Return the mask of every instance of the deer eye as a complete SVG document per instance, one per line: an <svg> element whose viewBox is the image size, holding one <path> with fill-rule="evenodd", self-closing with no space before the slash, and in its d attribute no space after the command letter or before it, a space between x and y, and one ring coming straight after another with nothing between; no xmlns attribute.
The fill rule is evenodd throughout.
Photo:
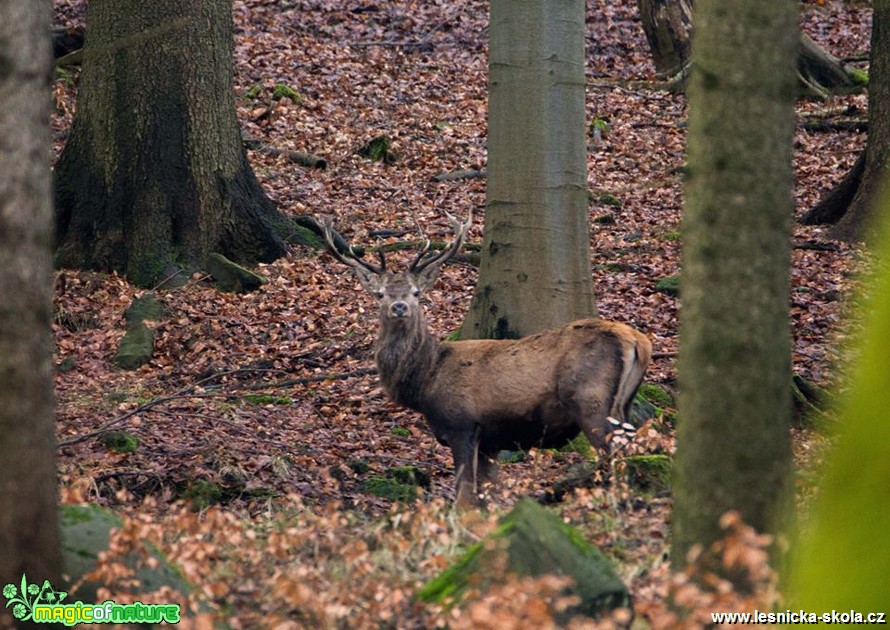
<svg viewBox="0 0 890 630"><path fill-rule="evenodd" d="M410 292L413 297L417 297L420 295L420 291L419 289L415 287L416 288L412 288Z"/></svg>
<svg viewBox="0 0 890 630"><path fill-rule="evenodd" d="M374 292L374 295L379 299L383 299L385 296L385 292L383 289L379 289Z"/></svg>

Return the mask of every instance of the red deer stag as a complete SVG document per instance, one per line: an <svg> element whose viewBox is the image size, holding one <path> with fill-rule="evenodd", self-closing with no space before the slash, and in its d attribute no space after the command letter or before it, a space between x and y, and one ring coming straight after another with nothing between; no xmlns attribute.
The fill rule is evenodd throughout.
<svg viewBox="0 0 890 630"><path fill-rule="evenodd" d="M328 251L342 263L352 268L362 287L380 302L380 327L375 356L382 385L393 401L424 414L436 438L452 449L456 474L456 499L459 504L475 504L480 498L478 482L496 480L496 453L506 449L562 446L583 431L592 445L602 448L611 425L624 422L651 357L651 344L645 335L624 324L598 319L585 319L516 340L470 340L440 343L429 332L418 301L421 293L433 286L442 265L459 251L471 224L471 216L464 224L449 214L455 233L454 243L435 255L427 253L428 245L417 255L406 272L387 271L385 257L379 252L380 265L340 253L334 245L331 220L323 221Z"/></svg>

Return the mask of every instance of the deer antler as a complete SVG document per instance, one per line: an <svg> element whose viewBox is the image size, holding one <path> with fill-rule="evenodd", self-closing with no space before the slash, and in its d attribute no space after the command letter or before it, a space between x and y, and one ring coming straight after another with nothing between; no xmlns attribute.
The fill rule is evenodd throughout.
<svg viewBox="0 0 890 630"><path fill-rule="evenodd" d="M446 211L445 213L449 220L455 233L454 241L447 247L437 254L431 256L424 260L430 247L430 243L428 239L423 247L412 262L409 268L410 272L418 274L422 272L429 267L442 265L459 251L465 239L467 233L472 224L473 213L471 209L465 222L462 222Z"/></svg>
<svg viewBox="0 0 890 630"><path fill-rule="evenodd" d="M333 234L333 224L331 216L324 216L321 222L328 251L335 259L344 264L352 267L356 269L360 267L369 272L379 275L383 273L386 269L385 255L382 250L377 250L377 255L380 261L380 265L375 265L359 258L350 244L349 247L349 257L344 256L337 248L334 243Z"/></svg>

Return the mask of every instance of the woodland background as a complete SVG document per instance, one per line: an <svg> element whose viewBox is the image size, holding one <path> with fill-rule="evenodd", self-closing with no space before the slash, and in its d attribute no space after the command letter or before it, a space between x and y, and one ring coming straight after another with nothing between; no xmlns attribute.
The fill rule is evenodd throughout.
<svg viewBox="0 0 890 630"><path fill-rule="evenodd" d="M269 280L259 291L241 295L221 293L200 275L179 289L154 291L165 311L154 323L155 357L136 372L121 371L111 363L126 328L123 313L143 292L116 275L62 270L55 276L54 323L59 455L63 502L88 501L115 508L127 516L116 552L150 539L185 570L200 626L222 618L230 627L315 626L408 626L501 627L549 619L559 602L552 584L517 580L467 609L447 611L412 600L416 587L433 577L525 494L553 503L559 514L604 550L634 594L637 617L656 627L678 622L664 602L671 592L691 623L710 610L768 609L777 596L761 540L736 523L728 543L743 559L755 587L751 592L701 591L667 569L670 496L666 488L640 487L626 470L600 469L590 485L571 482L571 471L586 461L585 452L534 450L505 466L490 515L460 518L448 508L453 473L448 450L436 444L420 416L388 403L371 371L376 309L354 280L329 257L298 246L288 256L256 270ZM415 238L417 225L433 238L449 238L444 210L458 216L484 208L484 179L433 180L438 174L485 167L487 4L482 2L295 2L236 0L236 100L244 133L272 148L318 154L327 168L308 169L263 149L249 151L252 165L268 195L288 214L334 214L338 229L354 242L368 245ZM634 2L591 2L587 4L587 65L590 132L588 150L592 265L599 314L646 331L659 354L645 381L673 394L679 301L669 279L678 274L686 97L620 82L655 77ZM863 253L825 238L823 228L795 225L791 308L795 373L822 386L833 385L850 324L844 318ZM865 144L861 126L830 123L864 117L867 97L855 95L798 101L795 158L797 214L801 215L843 176ZM827 0L801 4L801 28L838 57L860 57L869 49L870 4ZM468 262L446 266L425 307L432 329L443 338L458 329L471 299L476 269ZM804 507L815 490L815 470L827 440L802 421L793 431L799 500ZM628 454L672 454L674 402L659 394L658 411L627 447ZM59 72L54 82L54 149L57 155L66 140L76 102L77 68ZM410 470L418 483L418 503L374 494L400 470ZM109 593L122 602L134 590L112 554L100 567ZM55 0L55 23L73 32L82 28L83 4L75 0ZM358 154L358 149L380 134L391 138L390 159L377 162ZM97 439L113 428L120 440ZM482 240L478 222L469 241Z"/></svg>

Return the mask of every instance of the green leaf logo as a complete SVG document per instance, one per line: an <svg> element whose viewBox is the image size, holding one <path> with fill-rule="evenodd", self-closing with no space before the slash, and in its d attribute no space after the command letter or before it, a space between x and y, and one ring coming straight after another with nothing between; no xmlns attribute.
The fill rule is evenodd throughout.
<svg viewBox="0 0 890 630"><path fill-rule="evenodd" d="M2 594L7 599L6 608L12 607L12 615L19 620L26 621L31 619L34 606L42 601L52 604L61 603L67 596L67 592L55 590L48 580L44 580L43 585L28 584L26 576L23 574L20 588L10 582L3 587Z"/></svg>

